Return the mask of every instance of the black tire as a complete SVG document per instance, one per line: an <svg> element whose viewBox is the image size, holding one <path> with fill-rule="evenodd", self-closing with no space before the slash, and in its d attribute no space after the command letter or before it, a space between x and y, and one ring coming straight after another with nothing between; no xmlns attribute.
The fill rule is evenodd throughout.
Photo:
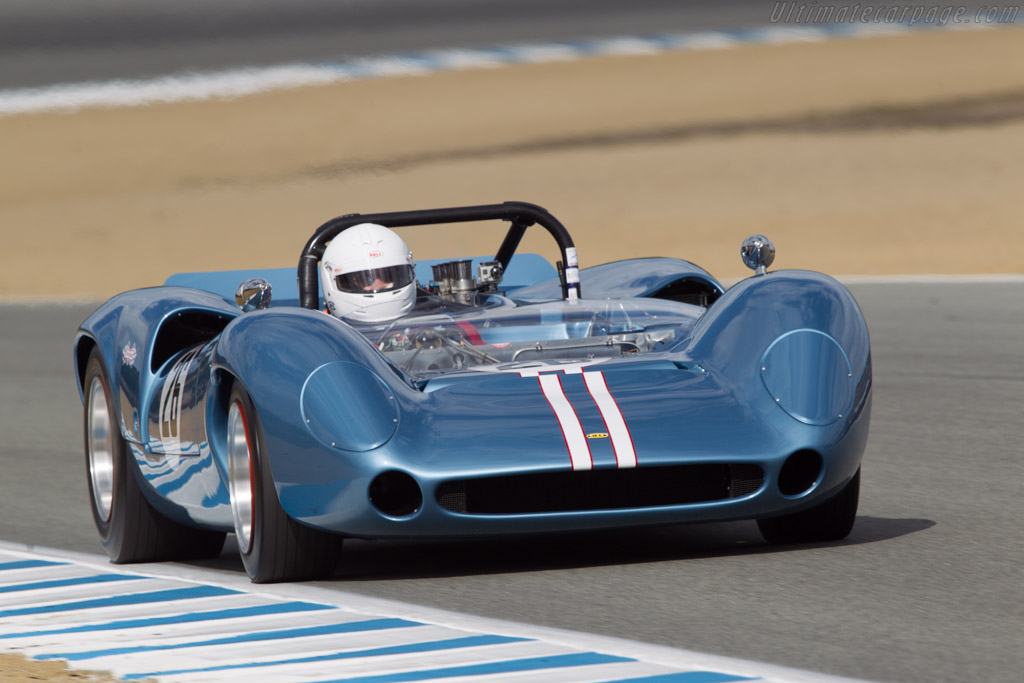
<svg viewBox="0 0 1024 683"><path fill-rule="evenodd" d="M758 528L767 542L774 544L786 544L831 541L843 539L848 536L854 526L859 500L860 478L860 468L855 475L839 493L826 501L812 508L791 515L757 520Z"/></svg>
<svg viewBox="0 0 1024 683"><path fill-rule="evenodd" d="M99 351L93 348L86 366L84 385L84 441L86 474L93 518L105 550L113 563L125 563L204 558L217 556L221 550L226 534L187 527L165 517L154 509L144 497L117 420L114 400Z"/></svg>
<svg viewBox="0 0 1024 683"><path fill-rule="evenodd" d="M343 540L341 536L320 531L300 524L286 514L279 501L268 461L260 419L250 398L240 383L235 382L229 398L228 435L229 487L240 555L247 574L254 583L323 579L332 577L339 561ZM245 443L233 447L234 424L245 439ZM247 487L250 498L248 507L244 501ZM234 421L235 409L241 417L240 423Z"/></svg>

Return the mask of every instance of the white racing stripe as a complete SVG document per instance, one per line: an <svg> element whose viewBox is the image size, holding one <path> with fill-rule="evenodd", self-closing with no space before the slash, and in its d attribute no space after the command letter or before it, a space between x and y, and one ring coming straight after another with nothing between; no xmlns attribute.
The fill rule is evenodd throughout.
<svg viewBox="0 0 1024 683"><path fill-rule="evenodd" d="M620 409L610 392L602 371L582 372L585 383L601 414L611 439L616 459L617 468L629 468L637 466L637 459L631 436Z"/></svg>
<svg viewBox="0 0 1024 683"><path fill-rule="evenodd" d="M593 455L585 432L576 409L568 398L561 383L561 375L582 375L586 388L597 406L611 441L616 460L616 468L636 468L637 458L631 435L618 405L607 386L603 373L599 371L586 372L583 365L569 364L553 372L545 373L543 367L535 369L528 375L520 373L524 376L537 376L543 393L559 423L574 470L589 470L593 468Z"/></svg>
<svg viewBox="0 0 1024 683"><path fill-rule="evenodd" d="M561 382L560 373L537 374L540 386L544 395L554 412L562 432L569 454L573 470L588 470L594 468L589 444L575 410L565 394Z"/></svg>

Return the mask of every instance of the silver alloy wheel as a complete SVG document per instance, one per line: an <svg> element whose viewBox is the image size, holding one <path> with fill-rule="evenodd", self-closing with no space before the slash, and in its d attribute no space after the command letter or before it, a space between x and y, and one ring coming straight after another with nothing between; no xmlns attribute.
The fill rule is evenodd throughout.
<svg viewBox="0 0 1024 683"><path fill-rule="evenodd" d="M235 531L239 547L242 552L247 552L251 549L254 518L252 470L251 453L245 416L240 405L237 401L230 406L227 428L227 449L229 493Z"/></svg>
<svg viewBox="0 0 1024 683"><path fill-rule="evenodd" d="M103 382L99 376L94 376L89 387L87 409L88 429L87 452L89 475L91 480L93 501L98 517L104 522L109 522L111 517L113 494L113 445L110 414Z"/></svg>

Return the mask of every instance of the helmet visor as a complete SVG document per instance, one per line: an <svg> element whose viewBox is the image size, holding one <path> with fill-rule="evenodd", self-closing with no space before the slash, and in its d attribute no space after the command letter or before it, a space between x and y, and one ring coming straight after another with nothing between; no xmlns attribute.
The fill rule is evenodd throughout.
<svg viewBox="0 0 1024 683"><path fill-rule="evenodd" d="M335 275L336 288L344 292L362 294L385 292L405 287L413 282L414 278L413 266L409 264L399 265Z"/></svg>

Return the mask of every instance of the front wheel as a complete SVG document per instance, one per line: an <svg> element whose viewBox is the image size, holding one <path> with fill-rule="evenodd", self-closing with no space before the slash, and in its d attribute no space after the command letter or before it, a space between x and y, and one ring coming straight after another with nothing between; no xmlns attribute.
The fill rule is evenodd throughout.
<svg viewBox="0 0 1024 683"><path fill-rule="evenodd" d="M228 481L233 520L241 559L249 577L256 583L330 578L336 569L342 546L342 538L300 524L288 516L280 505L268 460L260 422L253 403L241 385L236 382L230 395L227 428Z"/></svg>
<svg viewBox="0 0 1024 683"><path fill-rule="evenodd" d="M838 494L813 508L785 516L757 520L758 527L765 540L773 544L784 544L840 540L849 535L854 524L858 507L860 483L860 468L854 476Z"/></svg>
<svg viewBox="0 0 1024 683"><path fill-rule="evenodd" d="M187 527L163 516L150 505L139 486L113 407L112 395L99 351L94 348L87 362L85 375L84 438L87 479L92 506L92 514L104 548L113 563L126 563L211 557L219 555L226 534Z"/></svg>

